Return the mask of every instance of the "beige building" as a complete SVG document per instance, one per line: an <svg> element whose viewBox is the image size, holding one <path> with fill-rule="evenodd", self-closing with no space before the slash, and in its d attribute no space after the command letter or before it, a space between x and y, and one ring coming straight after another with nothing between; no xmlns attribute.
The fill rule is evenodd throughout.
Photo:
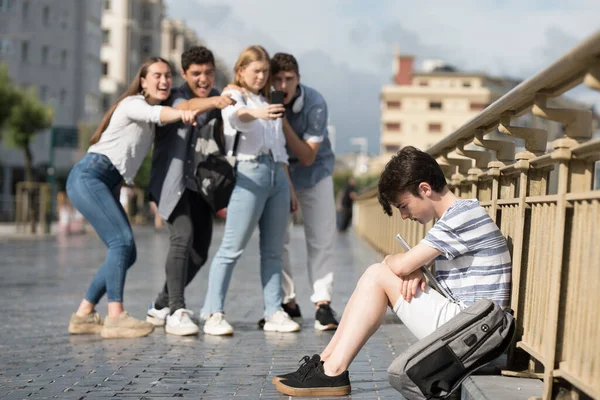
<svg viewBox="0 0 600 400"><path fill-rule="evenodd" d="M101 64L100 60L102 0L1 0L0 5L0 63L5 63L14 83L24 88L35 87L41 100L53 106L54 110L54 167L59 180L66 174L77 158L78 137L77 128L80 123L95 123L102 117L100 88ZM22 151L10 148L0 141L0 219L12 217L14 184L24 178L24 157ZM47 131L36 136L31 146L36 178L44 180L50 162L51 132Z"/></svg>
<svg viewBox="0 0 600 400"><path fill-rule="evenodd" d="M207 45L203 41L199 39L196 33L181 20L172 20L166 19L162 21L161 56L171 62L175 70L174 78L174 84L178 86L183 83L183 79L178 72L181 70L181 54L190 47L195 46ZM215 84L216 89L222 89L229 83L231 76L227 67L223 61L217 57L217 52L212 49L215 56L216 71Z"/></svg>
<svg viewBox="0 0 600 400"><path fill-rule="evenodd" d="M414 71L414 56L396 55L394 83L384 86L381 93L381 155L388 158L406 145L411 145L424 150L455 130L464 123L499 98L514 86L514 82L490 77L485 74L458 72L438 62L426 62L427 71Z"/></svg>
<svg viewBox="0 0 600 400"><path fill-rule="evenodd" d="M135 75L142 62L149 56L160 55L161 49L161 28L164 15L164 8L162 0L103 0L102 23L102 45L100 56L102 63L102 78L100 82L100 88L103 94L102 106L105 111L127 87Z"/></svg>

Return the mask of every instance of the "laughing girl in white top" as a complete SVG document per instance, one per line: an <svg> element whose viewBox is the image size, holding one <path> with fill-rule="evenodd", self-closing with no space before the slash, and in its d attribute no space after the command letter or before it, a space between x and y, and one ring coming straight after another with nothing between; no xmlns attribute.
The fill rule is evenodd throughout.
<svg viewBox="0 0 600 400"><path fill-rule="evenodd" d="M256 227L260 230L261 277L265 307L264 314L266 322L263 329L267 331L290 332L300 331L300 326L282 310L281 283L283 244L290 210L293 193L287 172L287 155L281 121L284 111L283 104L270 104L270 57L262 46L250 46L242 52L234 68L235 78L234 84L246 90L246 95L236 91L229 91L236 104L222 110L227 148L232 149L235 136L239 131L237 181L228 206L224 237L220 247L212 261L209 277L209 285L202 313L209 317L204 326L204 332L213 335L227 335L233 333L233 328L224 318L224 308L225 298L234 267Z"/></svg>

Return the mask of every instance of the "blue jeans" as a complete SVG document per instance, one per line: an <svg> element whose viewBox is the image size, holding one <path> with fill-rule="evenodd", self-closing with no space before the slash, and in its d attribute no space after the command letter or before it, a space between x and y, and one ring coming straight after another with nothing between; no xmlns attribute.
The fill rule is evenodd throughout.
<svg viewBox="0 0 600 400"><path fill-rule="evenodd" d="M68 177L66 185L67 195L74 206L94 228L100 238L108 248L107 255L105 261L93 278L85 294L85 299L93 304L97 304L106 292L108 302L123 302L124 285L127 269L136 261L136 248L132 230L124 209L118 200L119 189L123 177L106 156L94 153L87 153L73 168Z"/></svg>
<svg viewBox="0 0 600 400"><path fill-rule="evenodd" d="M257 225L260 233L261 277L265 307L264 316L268 317L281 308L282 297L281 292L282 261L283 247L290 207L290 194L288 180L283 165L274 161L270 155L260 155L256 161L239 161L237 169L237 181L228 205L224 236L221 244L211 263L208 288L202 313L206 315L224 311L225 299L235 264L241 255Z"/></svg>

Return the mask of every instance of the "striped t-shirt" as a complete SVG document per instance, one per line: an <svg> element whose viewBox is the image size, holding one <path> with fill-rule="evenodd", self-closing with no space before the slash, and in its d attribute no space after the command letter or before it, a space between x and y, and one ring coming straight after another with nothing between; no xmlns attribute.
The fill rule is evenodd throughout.
<svg viewBox="0 0 600 400"><path fill-rule="evenodd" d="M476 199L469 200L459 199L454 202L428 232L421 242L442 252L435 261L436 277L441 285L450 291L454 297L460 300L467 306L483 298L491 299L501 306L508 306L510 300L511 274L512 266L510 256L505 239L496 225Z"/></svg>

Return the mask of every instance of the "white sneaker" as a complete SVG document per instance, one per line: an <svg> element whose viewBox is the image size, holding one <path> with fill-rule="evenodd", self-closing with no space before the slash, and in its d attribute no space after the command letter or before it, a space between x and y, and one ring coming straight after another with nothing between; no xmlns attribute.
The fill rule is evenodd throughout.
<svg viewBox="0 0 600 400"><path fill-rule="evenodd" d="M199 327L193 322L192 318L193 312L186 309L182 308L177 310L171 315L167 316L166 320L165 331L170 334L183 336L190 335L195 335L199 333Z"/></svg>
<svg viewBox="0 0 600 400"><path fill-rule="evenodd" d="M233 329L231 325L224 319L224 315L222 312L218 312L211 315L206 321L203 328L204 333L216 336L229 335L233 334Z"/></svg>
<svg viewBox="0 0 600 400"><path fill-rule="evenodd" d="M152 303L147 312L146 321L151 323L155 326L165 326L165 321L170 311L169 306L161 309L156 309Z"/></svg>
<svg viewBox="0 0 600 400"><path fill-rule="evenodd" d="M263 329L264 331L277 332L295 332L300 331L300 326L297 322L293 321L290 317L286 312L282 310L278 310L269 317L265 322Z"/></svg>

